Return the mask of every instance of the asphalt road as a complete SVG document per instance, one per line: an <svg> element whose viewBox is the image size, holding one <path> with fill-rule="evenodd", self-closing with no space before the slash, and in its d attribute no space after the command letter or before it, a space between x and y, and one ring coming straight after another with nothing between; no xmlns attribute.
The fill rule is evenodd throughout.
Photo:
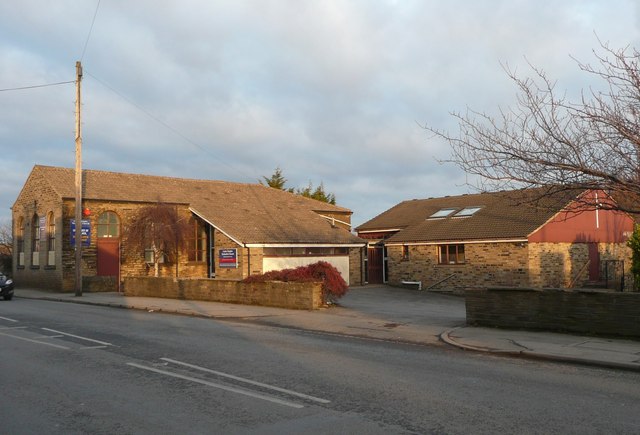
<svg viewBox="0 0 640 435"><path fill-rule="evenodd" d="M0 303L0 433L14 434L39 433L55 434L268 433L367 433L640 433L640 374L473 354L440 346L419 346L324 335L259 325L102 307L23 299Z"/></svg>

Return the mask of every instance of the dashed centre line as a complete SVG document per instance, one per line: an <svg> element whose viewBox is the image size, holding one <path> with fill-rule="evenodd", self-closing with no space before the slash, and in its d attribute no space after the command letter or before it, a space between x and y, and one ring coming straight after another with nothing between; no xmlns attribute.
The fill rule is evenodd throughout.
<svg viewBox="0 0 640 435"><path fill-rule="evenodd" d="M103 346L112 346L112 344L110 343L97 340L72 334L63 332L56 330L48 328L41 328L41 329L63 335L64 336L72 337L78 339L88 341L99 344Z"/></svg>
<svg viewBox="0 0 640 435"><path fill-rule="evenodd" d="M0 319L11 322L13 322L17 323L19 321L17 320L5 317L0 316Z"/></svg>
<svg viewBox="0 0 640 435"><path fill-rule="evenodd" d="M167 358L159 358L162 360L171 363L191 368L231 379L241 382L269 389L290 395L325 404L330 403L330 401L290 390L270 385L244 378L218 371L213 370L199 366Z"/></svg>
<svg viewBox="0 0 640 435"><path fill-rule="evenodd" d="M59 345L52 343L36 340L11 334L0 332L0 336L1 335L21 340L25 341L44 345L48 346L65 350L69 350L70 348L65 346Z"/></svg>
<svg viewBox="0 0 640 435"><path fill-rule="evenodd" d="M189 376L139 364L129 362L127 365L156 373L197 383L235 393L244 395L278 404L299 409L305 407L301 404L288 401L272 396L266 395L251 391L233 387L220 384Z"/></svg>

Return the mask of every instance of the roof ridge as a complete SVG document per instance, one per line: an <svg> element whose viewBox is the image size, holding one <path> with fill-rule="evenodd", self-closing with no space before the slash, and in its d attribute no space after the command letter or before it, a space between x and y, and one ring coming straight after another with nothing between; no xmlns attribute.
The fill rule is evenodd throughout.
<svg viewBox="0 0 640 435"><path fill-rule="evenodd" d="M185 188L189 186L203 185L223 187L250 189L254 191L261 189L271 189L271 187L263 185L257 181L253 183L195 178L190 178L171 176L123 172L93 169L82 169L83 175L87 175L98 178L107 176L120 177L125 177L135 180L151 183L155 181L174 183L182 183ZM283 190L274 189L272 190L284 193L288 193L300 203L306 203L306 207L317 211L336 212L352 212L348 208L333 204L326 203L310 198L308 198ZM68 177L75 173L75 169L66 167L43 165L35 165L33 170L39 173L50 171L67 174ZM63 195L58 190L54 189L59 195ZM48 177L44 175L45 180Z"/></svg>
<svg viewBox="0 0 640 435"><path fill-rule="evenodd" d="M128 172L103 170L97 169L82 169L83 174L84 173L107 174L133 176L137 177L154 178L170 180L175 180L191 182L202 182L211 183L213 182L227 184L247 185L251 186L260 184L258 183L252 183L221 180L213 179L195 178L171 176ZM35 165L37 167L75 172L74 168L44 165Z"/></svg>

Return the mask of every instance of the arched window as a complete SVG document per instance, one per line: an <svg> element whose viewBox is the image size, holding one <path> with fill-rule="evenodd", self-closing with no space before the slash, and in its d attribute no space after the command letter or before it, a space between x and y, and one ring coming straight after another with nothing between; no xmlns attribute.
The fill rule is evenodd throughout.
<svg viewBox="0 0 640 435"><path fill-rule="evenodd" d="M120 233L120 224L118 216L113 212L108 211L103 213L98 217L97 232L97 238L112 238L119 237Z"/></svg>
<svg viewBox="0 0 640 435"><path fill-rule="evenodd" d="M56 233L55 235L56 230L55 219L53 212L49 212L47 219L47 239L48 251L55 251Z"/></svg>
<svg viewBox="0 0 640 435"><path fill-rule="evenodd" d="M36 213L33 217L31 230L32 236L32 241L31 248L32 252L39 252L40 244L40 231L39 218Z"/></svg>
<svg viewBox="0 0 640 435"><path fill-rule="evenodd" d="M39 216L35 213L32 220L31 235L31 253L32 251L31 264L33 266L39 266L40 264L39 258L40 244L41 231L39 223Z"/></svg>
<svg viewBox="0 0 640 435"><path fill-rule="evenodd" d="M49 212L47 216L47 244L48 248L47 261L47 265L51 266L55 265L55 258L56 238L56 234L55 217L53 212Z"/></svg>
<svg viewBox="0 0 640 435"><path fill-rule="evenodd" d="M22 216L18 219L17 234L17 242L18 262L17 266L24 266L24 238L25 220Z"/></svg>

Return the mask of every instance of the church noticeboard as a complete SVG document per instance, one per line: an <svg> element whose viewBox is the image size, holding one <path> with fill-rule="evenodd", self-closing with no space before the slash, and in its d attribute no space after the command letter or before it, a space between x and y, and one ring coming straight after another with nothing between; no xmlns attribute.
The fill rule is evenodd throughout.
<svg viewBox="0 0 640 435"><path fill-rule="evenodd" d="M237 248L229 248L227 249L219 249L219 264L220 268L238 268L237 253Z"/></svg>
<svg viewBox="0 0 640 435"><path fill-rule="evenodd" d="M81 230L82 246L86 247L90 246L91 234L91 227L90 220L83 219L81 222ZM71 246L75 246L75 219L71 219L70 222L71 232L71 236L70 240Z"/></svg>

